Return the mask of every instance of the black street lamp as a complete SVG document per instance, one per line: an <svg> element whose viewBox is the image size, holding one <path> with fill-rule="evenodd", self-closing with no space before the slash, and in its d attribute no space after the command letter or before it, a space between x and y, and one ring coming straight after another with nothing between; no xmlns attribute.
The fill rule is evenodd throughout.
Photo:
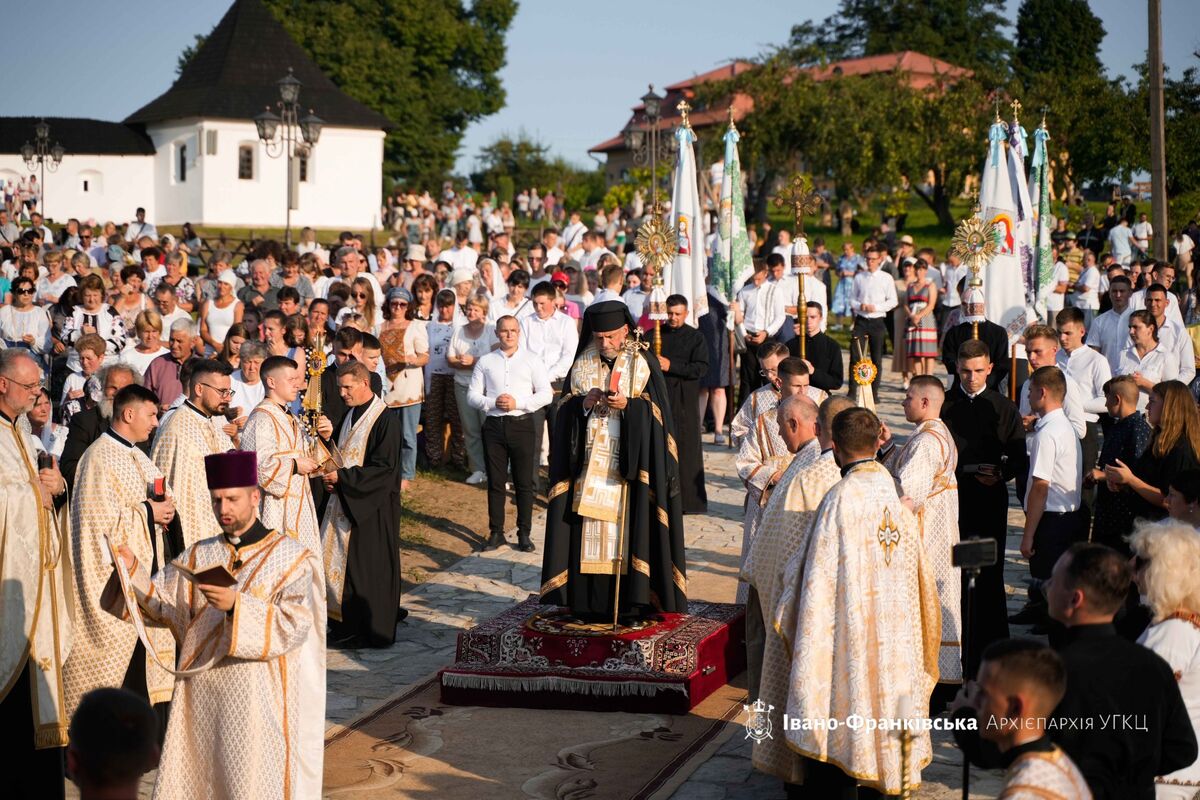
<svg viewBox="0 0 1200 800"><path fill-rule="evenodd" d="M324 121L310 111L302 119L299 98L302 85L289 67L288 75L277 82L280 98L275 105L279 113L272 112L269 107L254 118L258 136L265 146L268 156L275 158L287 154L287 202L285 244L290 250L291 238L291 210L298 208L298 193L295 180L296 158L308 155L319 140ZM281 131L281 135L277 140L276 133Z"/></svg>
<svg viewBox="0 0 1200 800"><path fill-rule="evenodd" d="M41 200L38 209L46 219L45 200L46 195L45 174L47 169L52 173L56 171L65 154L65 149L57 142L50 144L50 126L43 118L35 127L35 137L32 142L26 141L20 150L27 169L31 172L36 169L40 170L40 186Z"/></svg>
<svg viewBox="0 0 1200 800"><path fill-rule="evenodd" d="M651 83L648 93L641 98L645 121L644 126L636 126L632 124L623 131L623 137L626 148L631 151L633 163L637 166L649 166L651 173L652 198L651 209L657 200L658 184L656 169L658 160L664 160L670 157L674 150L675 140L673 136L659 137L663 97L656 94Z"/></svg>

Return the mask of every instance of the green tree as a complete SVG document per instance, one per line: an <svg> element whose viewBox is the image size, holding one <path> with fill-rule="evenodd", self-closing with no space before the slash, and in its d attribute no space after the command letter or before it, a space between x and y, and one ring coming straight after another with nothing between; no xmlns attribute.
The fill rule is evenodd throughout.
<svg viewBox="0 0 1200 800"><path fill-rule="evenodd" d="M1104 70L1099 53L1106 32L1102 22L1091 10L1087 0L1023 0L1018 12L1015 47L1013 54L1013 70L1017 78L1027 85L1031 84L1036 76L1049 75L1058 80L1068 79L1077 76L1103 76Z"/></svg>
<svg viewBox="0 0 1200 800"><path fill-rule="evenodd" d="M838 11L819 24L809 21L793 27L788 48L802 64L824 59L832 60L912 50L969 68L987 76L1003 75L1013 46L1006 35L1003 0L842 0Z"/></svg>
<svg viewBox="0 0 1200 800"><path fill-rule="evenodd" d="M477 169L470 174L471 185L475 190L484 192L499 191L502 176L509 176L515 187L526 188L533 186L544 188L552 186L558 175L558 167L550 157L548 146L532 139L523 131L516 136L502 135L491 143L481 148L476 160Z"/></svg>
<svg viewBox="0 0 1200 800"><path fill-rule="evenodd" d="M434 185L450 172L466 126L503 108L506 96L498 75L505 62L505 35L518 9L516 0L340 0L336 2L316 2L301 0L264 0L291 35L344 92L391 119L395 127L386 135L384 171L413 185Z"/></svg>

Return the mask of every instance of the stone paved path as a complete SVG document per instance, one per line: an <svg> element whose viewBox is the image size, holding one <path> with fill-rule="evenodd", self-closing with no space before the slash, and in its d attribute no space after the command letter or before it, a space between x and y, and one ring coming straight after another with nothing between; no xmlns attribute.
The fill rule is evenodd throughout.
<svg viewBox="0 0 1200 800"><path fill-rule="evenodd" d="M403 598L410 614L398 633L397 643L387 650L329 651L327 723L343 723L453 660L456 637L461 630L498 613L539 588L544 512L536 512L533 527L537 552L525 554L509 547L469 556L435 575ZM706 443L704 449L710 502L708 515L686 517L686 539L689 576L705 572L730 578L737 573L744 491L734 471L732 450ZM737 727L715 756L700 767L673 795L681 800L771 800L784 797L780 783L751 769L750 742ZM935 736L935 760L923 773L918 798L944 800L961 796L961 759L948 734ZM1023 599L1025 569L1018 556L1021 512L1015 508L1010 509L1010 532L1006 562L1006 581L1014 611ZM906 434L912 427L903 420L898 376L889 375L879 403L882 415L897 434ZM972 779L972 797L994 797L1000 788L999 774L975 770ZM729 595L703 598L732 602L733 583L725 580Z"/></svg>

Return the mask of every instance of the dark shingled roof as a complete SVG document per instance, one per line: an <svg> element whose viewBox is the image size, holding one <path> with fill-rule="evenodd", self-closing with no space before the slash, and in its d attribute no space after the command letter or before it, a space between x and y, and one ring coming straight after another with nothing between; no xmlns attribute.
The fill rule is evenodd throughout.
<svg viewBox="0 0 1200 800"><path fill-rule="evenodd" d="M382 129L392 127L388 119L345 94L326 76L287 32L260 0L236 0L169 90L128 117L125 122L142 124L196 117L214 119L251 120L268 106L277 113L275 105L279 98L276 82L285 76L290 68L301 83L300 104L303 109L310 109L328 125Z"/></svg>
<svg viewBox="0 0 1200 800"><path fill-rule="evenodd" d="M45 117L50 129L50 144L60 143L65 149L67 155L97 154L102 155L153 155L155 150L150 139L145 134L122 123L82 118ZM0 117L0 153L18 154L24 143L35 139L35 126L41 118L35 117Z"/></svg>

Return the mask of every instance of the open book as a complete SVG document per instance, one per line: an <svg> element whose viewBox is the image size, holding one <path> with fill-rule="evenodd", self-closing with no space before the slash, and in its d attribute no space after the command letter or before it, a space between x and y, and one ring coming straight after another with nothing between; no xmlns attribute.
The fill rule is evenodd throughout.
<svg viewBox="0 0 1200 800"><path fill-rule="evenodd" d="M173 566L188 580L198 585L208 585L222 587L228 587L237 584L238 580L224 564L220 564L195 570L194 571L179 563L174 563Z"/></svg>

